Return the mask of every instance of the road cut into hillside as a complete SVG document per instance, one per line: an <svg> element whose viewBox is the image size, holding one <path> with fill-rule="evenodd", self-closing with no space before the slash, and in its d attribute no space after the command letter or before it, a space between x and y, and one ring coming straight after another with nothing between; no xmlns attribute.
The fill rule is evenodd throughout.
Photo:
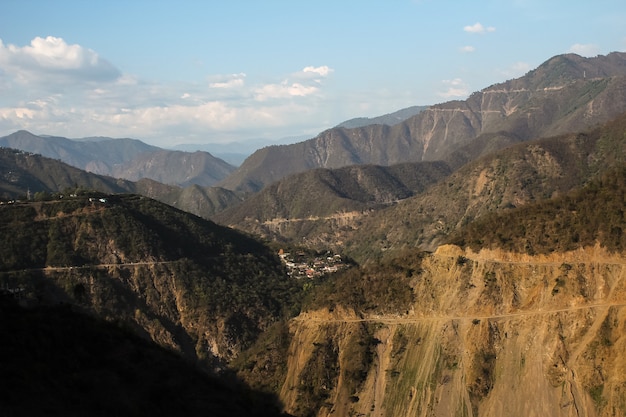
<svg viewBox="0 0 626 417"><path fill-rule="evenodd" d="M410 311L395 315L380 315L370 312L357 312L337 306L331 310L306 311L290 322L293 336L288 359L288 372L280 397L289 412L300 413L308 407L316 407L317 415L414 416L626 416L626 300L626 259L597 247L561 254L533 256L495 251L469 252L453 246L443 246L424 260L421 273L411 282L417 300ZM326 390L311 390L311 380L325 383ZM315 366L322 354L326 362L323 367Z"/></svg>

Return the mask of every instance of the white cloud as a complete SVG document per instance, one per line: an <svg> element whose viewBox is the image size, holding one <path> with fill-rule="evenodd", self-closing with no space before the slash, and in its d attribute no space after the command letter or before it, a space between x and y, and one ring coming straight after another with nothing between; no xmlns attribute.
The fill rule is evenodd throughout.
<svg viewBox="0 0 626 417"><path fill-rule="evenodd" d="M17 82L48 82L52 80L56 82L63 81L114 81L121 75L120 71L105 60L101 59L94 51L75 44L69 45L61 38L50 36L45 38L35 37L28 46L20 47L11 44L5 45L0 39L0 70L13 76Z"/></svg>
<svg viewBox="0 0 626 417"><path fill-rule="evenodd" d="M134 137L162 146L172 145L175 137L179 143L237 140L244 138L264 136L277 138L305 131L319 131L328 126L319 121L338 117L337 110L320 104L326 100L323 81L334 72L329 66L309 66L271 80L260 81L242 73L207 75L204 82L149 82L131 74L125 74L104 60L94 51L78 45L69 44L59 37L34 38L27 46L6 45L0 39L0 135L24 129L37 133L73 137L99 136Z"/></svg>
<svg viewBox="0 0 626 417"><path fill-rule="evenodd" d="M571 46L568 51L570 53L574 53L583 56L588 57L597 55L600 53L600 49L597 45L593 44L580 44L578 43Z"/></svg>
<svg viewBox="0 0 626 417"><path fill-rule="evenodd" d="M287 80L279 84L270 84L262 86L255 91L255 96L258 101L265 101L271 99L276 99L294 97L304 97L315 93L320 90L318 87L305 85L300 83L289 83Z"/></svg>
<svg viewBox="0 0 626 417"><path fill-rule="evenodd" d="M285 79L280 83L270 83L254 89L254 96L257 101L264 101L272 99L284 99L298 97L305 97L314 95L320 91L323 79L329 76L334 70L327 66L320 66L318 67L308 66L299 71L294 73L289 77L298 81L293 81L289 79Z"/></svg>
<svg viewBox="0 0 626 417"><path fill-rule="evenodd" d="M212 88L226 89L242 87L244 86L244 80L247 74L244 73L240 73L236 74L233 74L226 76L213 77L218 79L215 80L208 85Z"/></svg>
<svg viewBox="0 0 626 417"><path fill-rule="evenodd" d="M509 67L503 70L497 71L508 78L514 78L522 76L532 69L531 65L529 63L520 61L513 64Z"/></svg>
<svg viewBox="0 0 626 417"><path fill-rule="evenodd" d="M318 75L316 76L326 77L335 70L332 69L327 66L322 66L318 67L308 66L309 67L305 67L302 71L304 73L310 73Z"/></svg>
<svg viewBox="0 0 626 417"><path fill-rule="evenodd" d="M493 32L496 30L495 27L491 26L487 27L485 27L480 23L478 22L473 25L469 25L464 27L463 29L465 32L472 33L481 34L489 32Z"/></svg>
<svg viewBox="0 0 626 417"><path fill-rule="evenodd" d="M442 83L448 88L444 91L438 93L439 96L448 99L458 98L465 97L469 94L469 89L467 85L461 78L456 78L451 80L443 80Z"/></svg>
<svg viewBox="0 0 626 417"><path fill-rule="evenodd" d="M460 48L459 48L461 52L468 53L474 52L475 51L475 47L470 45L466 45L468 46L464 46Z"/></svg>

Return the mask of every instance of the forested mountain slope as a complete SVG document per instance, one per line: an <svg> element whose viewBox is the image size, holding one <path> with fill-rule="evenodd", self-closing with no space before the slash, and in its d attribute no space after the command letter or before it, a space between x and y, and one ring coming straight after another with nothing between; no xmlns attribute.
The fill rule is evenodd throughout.
<svg viewBox="0 0 626 417"><path fill-rule="evenodd" d="M4 236L12 236L0 243L0 278L2 287L17 289L29 303L43 304L70 303L99 316L124 322L141 334L206 367L222 366L258 337L259 333L278 319L293 313L294 301L300 285L288 277L276 254L264 245L246 236L145 197L101 195L67 197L62 200L0 205L0 222Z"/></svg>
<svg viewBox="0 0 626 417"><path fill-rule="evenodd" d="M226 209L212 217L216 221L249 232L280 240L293 240L312 235L312 230L317 228L317 233L332 233L335 226L344 218L360 214L365 211L379 209L424 191L427 187L450 174L450 168L443 162L421 162L400 164L388 167L368 165L360 165L334 169L316 169L282 179L245 200L240 204Z"/></svg>
<svg viewBox="0 0 626 417"><path fill-rule="evenodd" d="M522 206L530 202L543 200L579 187L610 169L626 163L626 113L613 121L586 132L576 133L520 143L485 155L459 169L447 177L435 176L412 196L405 194L406 198L387 199L388 206L359 205L345 206L331 214L324 214L323 209L331 212L335 201L332 196L346 196L335 191L343 188L325 188L332 182L326 181L321 186L310 188L304 178L314 178L314 172L336 175L340 172L357 179L360 166L328 171L313 171L280 181L242 204L215 216L216 220L263 236L318 248L329 248L347 254L360 262L365 262L406 247L418 247L432 250L458 228L490 213ZM405 170L419 177L421 169L429 164L399 164ZM480 153L489 148L491 137L482 136ZM387 184L383 188L388 191L394 188ZM384 177L377 173L378 180Z"/></svg>
<svg viewBox="0 0 626 417"><path fill-rule="evenodd" d="M626 161L626 114L612 122L586 133L565 135L524 143L492 153L465 166L423 193L400 202L396 205L356 219L342 239L346 244L346 251L357 259L363 260L377 257L386 251L393 251L405 247L420 247L432 250L458 228L490 213L522 206L531 202L547 199L580 187L594 178L598 178L606 171L623 165Z"/></svg>

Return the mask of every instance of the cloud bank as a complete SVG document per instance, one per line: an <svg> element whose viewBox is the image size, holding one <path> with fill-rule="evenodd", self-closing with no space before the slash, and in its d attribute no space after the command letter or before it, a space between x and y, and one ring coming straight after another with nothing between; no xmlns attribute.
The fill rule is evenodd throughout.
<svg viewBox="0 0 626 417"><path fill-rule="evenodd" d="M600 53L600 49L597 45L593 44L584 44L576 43L569 48L568 52L577 54L585 57L589 57L597 55Z"/></svg>
<svg viewBox="0 0 626 417"><path fill-rule="evenodd" d="M438 93L439 96L448 99L454 99L467 97L469 94L469 88L467 84L460 78L457 78L449 80L442 80L442 83L446 89L446 90Z"/></svg>
<svg viewBox="0 0 626 417"><path fill-rule="evenodd" d="M100 58L96 52L75 44L69 45L61 38L50 36L45 38L35 37L28 46L20 47L10 44L5 46L0 38L0 67L7 74L19 82L47 82L52 78L57 82L63 81L67 82L84 81L102 82L115 80L121 76L121 72L107 61Z"/></svg>
<svg viewBox="0 0 626 417"><path fill-rule="evenodd" d="M214 142L273 135L284 129L284 135L309 129L319 132L320 128L315 122L325 117L320 102L326 93L324 81L335 71L327 65L304 67L275 80L258 81L244 72L224 75L208 74L205 82L178 82L163 84L141 80L131 74L125 74L92 50L79 45L66 43L65 39L50 36L34 38L28 45L22 47L0 42L0 134L8 134L20 129L26 129L38 134L50 134L71 137L102 136L149 138L151 142L163 147L182 142Z"/></svg>

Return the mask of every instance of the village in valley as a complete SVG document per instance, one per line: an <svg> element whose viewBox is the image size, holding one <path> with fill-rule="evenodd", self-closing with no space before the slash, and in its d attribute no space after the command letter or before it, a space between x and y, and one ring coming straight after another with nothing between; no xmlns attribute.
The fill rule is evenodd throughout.
<svg viewBox="0 0 626 417"><path fill-rule="evenodd" d="M281 260L288 270L288 275L296 279L307 278L312 279L330 273L336 272L351 267L350 263L344 261L340 255L327 252L323 255L312 255L304 251L299 251L292 253L280 249L278 253Z"/></svg>

